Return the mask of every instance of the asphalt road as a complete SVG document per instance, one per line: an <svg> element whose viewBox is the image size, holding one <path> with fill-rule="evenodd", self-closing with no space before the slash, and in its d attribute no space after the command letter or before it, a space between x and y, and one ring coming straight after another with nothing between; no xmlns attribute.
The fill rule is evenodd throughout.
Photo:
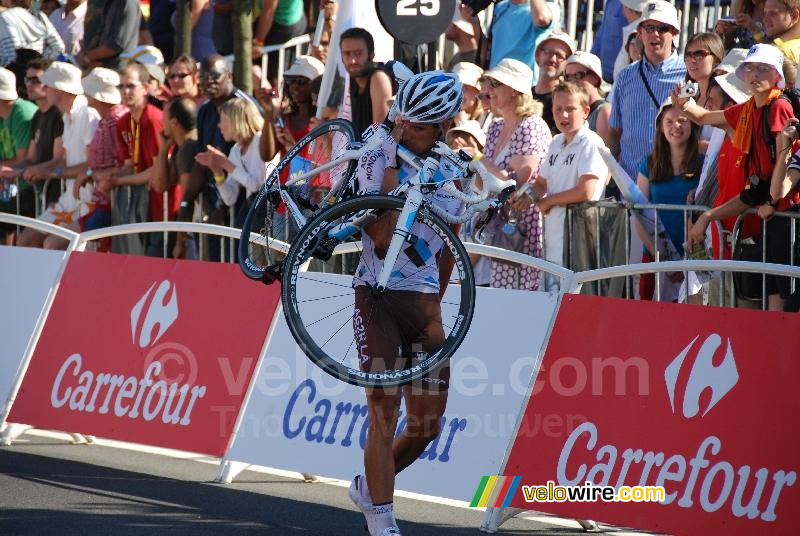
<svg viewBox="0 0 800 536"><path fill-rule="evenodd" d="M74 445L50 434L29 431L8 447L0 447L0 535L107 535L118 536L130 534L208 535L260 534L281 535L366 535L363 517L349 501L345 487L321 482L311 483L262 471L244 471L229 486L212 483L218 466L199 456L195 459L104 445ZM406 535L476 536L484 513L479 510L399 497L395 504L401 530ZM515 518L505 523L499 533L506 535L553 535L566 536L584 534L575 522L559 519L538 521Z"/></svg>

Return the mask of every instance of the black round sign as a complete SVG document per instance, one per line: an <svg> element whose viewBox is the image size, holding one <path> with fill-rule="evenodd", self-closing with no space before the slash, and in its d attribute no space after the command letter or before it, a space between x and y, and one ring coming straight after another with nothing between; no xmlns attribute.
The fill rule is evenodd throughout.
<svg viewBox="0 0 800 536"><path fill-rule="evenodd" d="M416 45L435 41L446 30L453 19L456 6L456 0L376 0L375 4L378 16L383 26L390 35L403 42Z"/></svg>

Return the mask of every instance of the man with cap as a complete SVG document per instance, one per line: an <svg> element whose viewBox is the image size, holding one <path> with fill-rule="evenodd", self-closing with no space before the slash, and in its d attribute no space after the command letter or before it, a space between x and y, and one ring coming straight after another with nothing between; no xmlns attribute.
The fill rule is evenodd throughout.
<svg viewBox="0 0 800 536"><path fill-rule="evenodd" d="M170 99L169 89L164 85L166 77L164 57L160 50L151 45L139 45L130 52L126 52L120 55L120 60L128 63L135 62L142 65L147 69L149 76L147 83L148 88L148 92L151 97L150 101L158 107L163 108L163 102Z"/></svg>
<svg viewBox="0 0 800 536"><path fill-rule="evenodd" d="M21 174L18 165L25 160L31 136L31 121L37 109L36 105L19 97L16 90L16 76L10 71L0 66L0 160L0 175L3 179L0 188L3 195L0 199L0 212L17 213L17 202L19 201L19 213L28 216L34 216L35 202L33 190L26 181L20 181L16 193L4 189L11 189L13 179ZM0 244L4 243L9 233L14 233L15 227L8 224L0 224Z"/></svg>
<svg viewBox="0 0 800 536"><path fill-rule="evenodd" d="M77 59L84 68L89 68L99 66L115 69L119 67L120 55L125 52L134 49L138 41L141 13L138 0L108 0L104 4L100 13L94 15L100 19L92 23L97 28L90 33L88 22L85 29L84 50Z"/></svg>
<svg viewBox="0 0 800 536"><path fill-rule="evenodd" d="M652 0L645 3L638 31L644 45L643 58L620 71L612 97L612 108L610 120L612 142L609 147L629 176L636 177L639 163L651 152L657 114L662 104L669 96L673 88L686 77L686 69L683 59L675 50L680 26L675 6L663 0ZM618 196L615 185L610 184L608 189Z"/></svg>
<svg viewBox="0 0 800 536"><path fill-rule="evenodd" d="M114 210L112 214L112 224L135 223L146 221L165 221L164 197L150 190L148 185L154 160L159 153L161 139L159 135L163 128L163 111L149 101L149 72L144 65L133 61L119 71L121 100L129 110L119 118L117 125L117 141L119 149L119 159L125 163L115 170L95 173L103 190L112 192ZM114 238L112 248L117 253L144 254L148 247L139 235L128 235ZM170 209L176 202L174 194L168 200L167 219L174 219L176 209ZM164 236L159 233L151 233L150 240L157 242Z"/></svg>
<svg viewBox="0 0 800 536"><path fill-rule="evenodd" d="M88 211L87 203L91 202L92 186L87 184L80 188L77 198L74 194L74 179L87 171L87 148L91 141L100 119L98 112L89 106L82 87L80 69L71 64L60 62L53 62L41 76L41 80L44 85L48 101L62 112L63 126L63 135L55 141L54 160L43 165L26 168L24 175L27 180L39 180L51 178L67 178L67 187L55 204L47 209L39 216L40 220L62 226L75 231L80 231L80 217L85 215ZM43 247L47 249L65 249L69 243L64 239L53 235L46 235L27 227L20 236L19 245L29 247Z"/></svg>
<svg viewBox="0 0 800 536"><path fill-rule="evenodd" d="M558 85L564 72L565 61L574 51L574 41L565 33L559 31L548 34L536 47L535 56L536 63L539 68L539 77L533 89L533 97L543 103L543 118L553 134L559 133L553 118L552 101L552 91Z"/></svg>
<svg viewBox="0 0 800 536"><path fill-rule="evenodd" d="M737 175L744 187L742 193L727 202L700 215L688 234L690 243L704 243L706 229L710 222L737 216L751 207L759 207L759 214L770 217L776 208L784 210L790 206L790 199L772 199L769 187L776 161L771 152L768 138L761 133L767 130L777 139L787 122L794 117L791 102L779 97L785 85L783 71L784 55L775 47L767 44L757 44L750 49L746 57L736 70L736 75L753 94L747 101L722 111L709 111L699 106L690 98L679 98L677 86L672 93L672 102L683 109L691 120L702 125L708 124L733 131L732 144L743 153L736 166ZM789 245L788 230L783 228L788 219L774 218L766 221L767 235L782 237L770 241L776 247L766 247L767 262L788 264ZM767 275L766 280L769 310L783 310L783 299L789 295L788 279ZM776 145L776 158L786 160L792 148L792 144L786 143L784 147ZM763 107L768 106L767 125L762 127ZM795 193L791 202L800 201Z"/></svg>
<svg viewBox="0 0 800 536"><path fill-rule="evenodd" d="M609 122L611 107L601 93L601 89L603 81L600 60L597 56L591 53L579 51L568 58L565 64L564 77L565 81L574 83L583 88L589 98L590 111L587 120L590 129L598 134L607 145L610 141L610 131Z"/></svg>
<svg viewBox="0 0 800 536"><path fill-rule="evenodd" d="M103 171L120 167L124 163L119 154L117 125L129 109L122 103L119 89L120 79L118 72L105 68L97 67L81 80L89 105L99 113L101 119L87 150L87 171L76 178L76 192L84 182L91 181L96 172L100 177ZM82 231L90 230L108 226L111 222L111 213L110 192L104 187L95 187L93 194L91 212L82 219Z"/></svg>

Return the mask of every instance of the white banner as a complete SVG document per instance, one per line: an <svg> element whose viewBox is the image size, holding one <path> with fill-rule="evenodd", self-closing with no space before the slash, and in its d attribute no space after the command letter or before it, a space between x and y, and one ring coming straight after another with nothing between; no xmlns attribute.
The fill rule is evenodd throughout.
<svg viewBox="0 0 800 536"><path fill-rule="evenodd" d="M66 252L5 246L0 246L0 325L0 398L0 407L4 404L14 382L16 374L45 303L48 293L55 283L58 272Z"/></svg>
<svg viewBox="0 0 800 536"><path fill-rule="evenodd" d="M469 501L482 475L497 474L524 399L537 355L556 307L556 296L543 293L478 288L476 311L468 336L452 362L451 385L444 426L438 439L433 441L418 461L398 476L397 489L454 499ZM362 389L335 380L313 365L298 349L282 317L255 382L251 397L245 406L241 427L226 458L232 460L346 480L363 471L363 447L366 437L366 400ZM344 276L326 276L342 278L338 282L349 285L351 278ZM402 409L399 426L403 425L406 410Z"/></svg>

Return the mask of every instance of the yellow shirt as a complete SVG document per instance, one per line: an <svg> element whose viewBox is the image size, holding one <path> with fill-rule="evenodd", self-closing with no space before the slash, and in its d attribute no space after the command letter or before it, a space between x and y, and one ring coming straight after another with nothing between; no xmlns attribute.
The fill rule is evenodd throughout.
<svg viewBox="0 0 800 536"><path fill-rule="evenodd" d="M790 59L796 64L800 62L800 38L792 39L787 41L777 38L772 42L786 57Z"/></svg>

